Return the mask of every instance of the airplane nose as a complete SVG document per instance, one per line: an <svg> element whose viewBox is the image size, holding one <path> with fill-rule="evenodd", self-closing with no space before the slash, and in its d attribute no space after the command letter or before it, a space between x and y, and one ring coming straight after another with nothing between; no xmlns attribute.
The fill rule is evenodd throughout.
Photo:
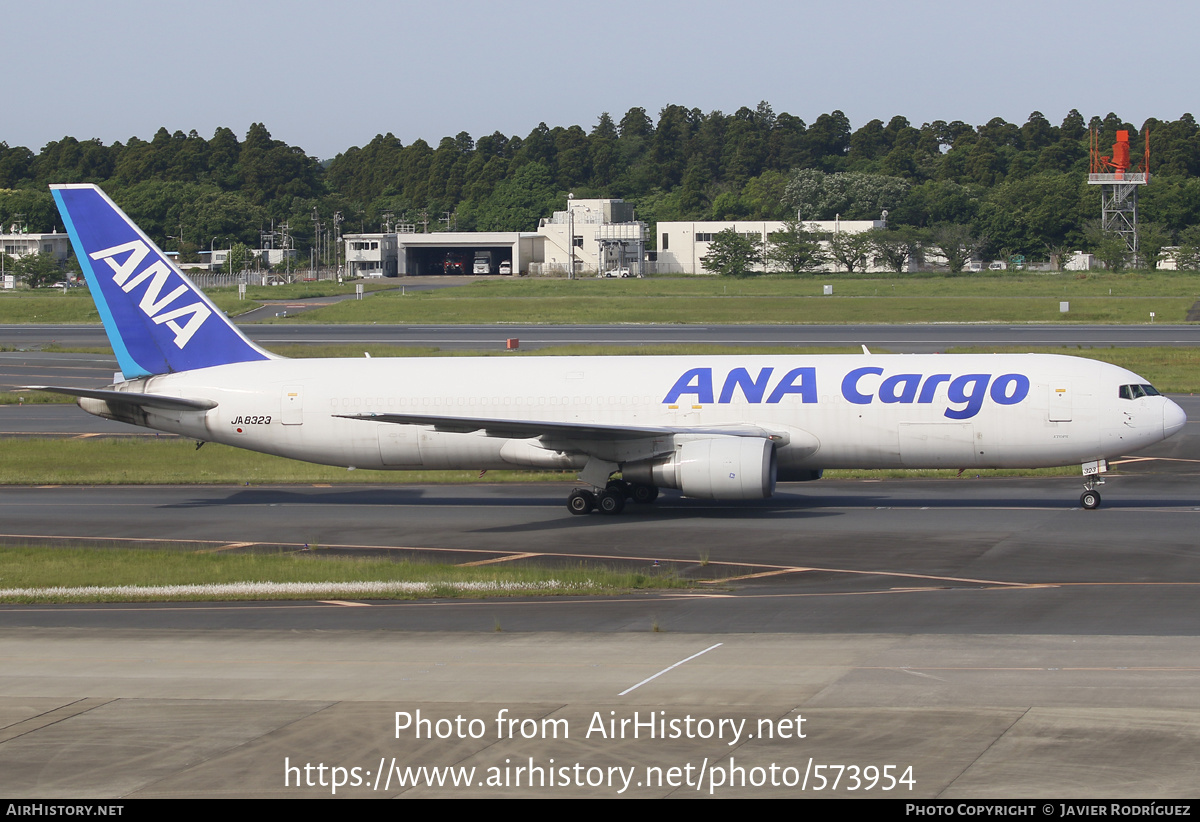
<svg viewBox="0 0 1200 822"><path fill-rule="evenodd" d="M1164 437L1169 437L1181 430L1187 422L1187 416L1181 407L1174 402L1168 399L1164 406L1163 415Z"/></svg>

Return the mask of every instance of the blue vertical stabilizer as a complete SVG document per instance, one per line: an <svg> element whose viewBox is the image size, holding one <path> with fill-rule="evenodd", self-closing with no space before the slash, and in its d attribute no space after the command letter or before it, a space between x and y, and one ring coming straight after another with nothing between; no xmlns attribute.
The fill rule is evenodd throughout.
<svg viewBox="0 0 1200 822"><path fill-rule="evenodd" d="M194 285L102 190L91 184L50 186L125 379L270 358L274 356L256 346Z"/></svg>

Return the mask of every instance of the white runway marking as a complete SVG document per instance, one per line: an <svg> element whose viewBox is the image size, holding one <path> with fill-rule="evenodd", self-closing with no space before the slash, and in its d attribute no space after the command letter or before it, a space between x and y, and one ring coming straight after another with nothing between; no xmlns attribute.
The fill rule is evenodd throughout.
<svg viewBox="0 0 1200 822"><path fill-rule="evenodd" d="M679 661L647 678L617 695L623 696L666 673L724 644L725 643L716 643L708 648L684 659Z"/></svg>

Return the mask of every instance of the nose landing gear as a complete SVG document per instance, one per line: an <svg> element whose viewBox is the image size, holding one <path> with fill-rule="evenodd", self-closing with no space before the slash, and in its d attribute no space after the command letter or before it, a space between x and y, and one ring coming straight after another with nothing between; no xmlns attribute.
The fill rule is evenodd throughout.
<svg viewBox="0 0 1200 822"><path fill-rule="evenodd" d="M1107 461L1102 459L1083 463L1082 468L1084 476L1084 492L1080 498L1080 504L1086 510L1093 510L1099 507L1101 503L1101 494L1095 489L1099 486L1104 484L1103 473L1107 472Z"/></svg>

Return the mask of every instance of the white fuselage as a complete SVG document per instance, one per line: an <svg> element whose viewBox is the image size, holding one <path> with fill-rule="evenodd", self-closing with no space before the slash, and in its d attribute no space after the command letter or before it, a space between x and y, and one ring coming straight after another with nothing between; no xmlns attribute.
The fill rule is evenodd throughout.
<svg viewBox="0 0 1200 822"><path fill-rule="evenodd" d="M747 424L777 435L780 480L800 470L829 468L1032 467L1078 464L1134 452L1177 431L1185 419L1179 407L1161 395L1121 399L1120 386L1147 382L1123 368L1072 356L1029 355L892 355L437 358L271 360L233 364L130 381L116 386L120 390L215 401L209 411L115 410L99 399L79 401L90 412L190 437L317 463L375 469L583 467L589 453L621 464L668 453L676 442L712 436L688 430ZM385 413L460 418L670 428L675 432L617 444L576 441L560 436L520 439L440 431L429 425L398 424L347 417Z"/></svg>

